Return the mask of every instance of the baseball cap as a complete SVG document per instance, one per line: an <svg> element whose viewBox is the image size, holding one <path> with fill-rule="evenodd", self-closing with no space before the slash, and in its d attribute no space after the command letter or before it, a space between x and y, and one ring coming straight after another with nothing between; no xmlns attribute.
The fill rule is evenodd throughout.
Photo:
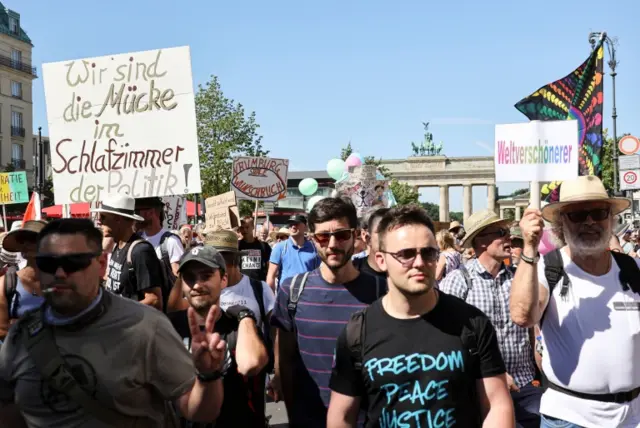
<svg viewBox="0 0 640 428"><path fill-rule="evenodd" d="M305 216L301 215L293 215L287 220L287 224L297 224L301 223L306 225L307 224L307 220Z"/></svg>
<svg viewBox="0 0 640 428"><path fill-rule="evenodd" d="M226 265L223 256L214 247L206 245L202 247L196 247L187 252L185 252L182 258L181 258L178 271L183 270L184 266L190 262L198 262L214 269L222 269L226 270Z"/></svg>

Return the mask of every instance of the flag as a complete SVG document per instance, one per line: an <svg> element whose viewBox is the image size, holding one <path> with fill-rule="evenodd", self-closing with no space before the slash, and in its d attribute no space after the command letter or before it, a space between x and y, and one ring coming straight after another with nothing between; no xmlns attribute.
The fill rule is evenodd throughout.
<svg viewBox="0 0 640 428"><path fill-rule="evenodd" d="M604 40L602 38L589 57L580 66L567 76L545 86L518 102L515 107L531 120L578 120L579 138L579 175L592 175L601 176L602 168L601 158L603 141L602 133L603 89L603 80ZM542 197L550 201L557 201L560 182L554 182L542 187Z"/></svg>
<svg viewBox="0 0 640 428"><path fill-rule="evenodd" d="M36 193L34 192L32 195L30 200L26 208L23 218L23 224L27 222L28 221L37 219L36 218L36 211L35 202L36 204L35 197Z"/></svg>

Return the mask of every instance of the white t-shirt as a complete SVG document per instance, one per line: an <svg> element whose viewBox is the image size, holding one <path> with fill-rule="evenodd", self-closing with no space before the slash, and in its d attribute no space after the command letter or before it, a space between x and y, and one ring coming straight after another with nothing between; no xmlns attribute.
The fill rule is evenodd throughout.
<svg viewBox="0 0 640 428"><path fill-rule="evenodd" d="M220 299L220 306L223 311L232 306L237 305L245 306L253 312L258 322L258 326L262 326L260 310L259 306L250 283L249 277L243 275L239 283L233 286L224 288L221 292ZM262 294L266 315L273 310L275 303L275 295L269 286L262 280Z"/></svg>
<svg viewBox="0 0 640 428"><path fill-rule="evenodd" d="M172 234L172 237L167 237L165 241L170 263L178 263L180 260L184 252L184 248L180 239L177 235ZM168 230L163 228L156 235L149 236L144 233L142 234L142 238L150 242L153 246L159 259L162 259L162 256L160 246L160 241L164 233L168 233Z"/></svg>
<svg viewBox="0 0 640 428"><path fill-rule="evenodd" d="M600 394L630 391L640 386L640 365L637 360L640 355L640 296L630 291L623 291L619 278L620 269L612 258L610 272L598 277L585 272L572 262L566 253L561 250L565 271L569 276L571 284L564 300L560 296L562 280L555 286L546 309L541 327L544 348L542 362L544 372L550 382L573 391L594 394ZM620 404L581 399L549 388L542 397L540 412L587 428L620 427L640 427L640 397L628 403ZM544 273L544 263L542 258L538 265L539 282L548 289L548 285Z"/></svg>

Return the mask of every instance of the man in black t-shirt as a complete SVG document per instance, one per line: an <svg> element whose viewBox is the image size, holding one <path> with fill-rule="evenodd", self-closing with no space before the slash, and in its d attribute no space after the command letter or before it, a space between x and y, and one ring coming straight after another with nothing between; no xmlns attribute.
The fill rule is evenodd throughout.
<svg viewBox="0 0 640 428"><path fill-rule="evenodd" d="M355 427L359 407L367 409L366 427L409 427L486 427L514 428L514 410L506 383L505 369L498 346L495 332L488 319L481 311L455 297L439 292L435 287L435 270L439 255L434 233L434 226L424 209L414 206L392 208L380 221L378 228L380 249L376 254L377 265L389 275L389 290L387 295L352 317L337 342L330 386L332 391L326 428Z"/></svg>
<svg viewBox="0 0 640 428"><path fill-rule="evenodd" d="M244 306L236 305L221 311L215 321L214 331L220 335L227 344L227 358L222 372L223 378L224 399L219 416L215 423L215 428L265 428L265 374L264 369L268 362L269 357L260 331L257 327L256 314ZM213 247L207 245L194 248L185 253L179 264L179 270L182 280L182 289L199 322L204 325L206 315L214 305L219 308L221 290L227 286L226 264L223 256ZM188 309L167 314L169 318L188 349L191 349L191 337L188 320ZM199 425L189 422L191 428L208 428L214 425ZM183 420L183 427L188 422Z"/></svg>
<svg viewBox="0 0 640 428"><path fill-rule="evenodd" d="M162 273L162 267L153 247L147 242L139 238L133 231L134 223L143 219L134 213L135 200L127 195L115 195L104 200L101 207L91 211L99 214L104 236L114 238L115 244L107 269L107 278L105 284L105 289L119 295L135 300L161 310L163 309L162 287L164 280Z"/></svg>
<svg viewBox="0 0 640 428"><path fill-rule="evenodd" d="M268 265L271 254L271 247L267 244L255 238L254 229L255 229L253 217L244 217L238 230L242 237L239 241L239 249L242 253L241 258L241 272L251 278L262 281L266 280Z"/></svg>
<svg viewBox="0 0 640 428"><path fill-rule="evenodd" d="M375 278L377 282L380 282L386 286L387 278L387 274L381 270L376 261L375 256L378 250L378 235L377 228L382 217L388 212L388 208L378 208L368 213L367 218L365 218L366 226L363 231L363 237L367 246L366 253L366 257L356 258L352 262L359 271L369 274Z"/></svg>

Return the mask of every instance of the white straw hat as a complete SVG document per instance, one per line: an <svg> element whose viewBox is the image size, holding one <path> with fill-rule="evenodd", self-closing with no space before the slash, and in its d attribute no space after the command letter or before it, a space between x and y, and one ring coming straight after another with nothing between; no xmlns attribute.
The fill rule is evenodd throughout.
<svg viewBox="0 0 640 428"><path fill-rule="evenodd" d="M135 214L135 199L127 195L116 194L118 195L111 195L104 199L100 208L95 209L91 209L91 212L96 213L108 213L132 219L138 221L144 221L144 218Z"/></svg>

